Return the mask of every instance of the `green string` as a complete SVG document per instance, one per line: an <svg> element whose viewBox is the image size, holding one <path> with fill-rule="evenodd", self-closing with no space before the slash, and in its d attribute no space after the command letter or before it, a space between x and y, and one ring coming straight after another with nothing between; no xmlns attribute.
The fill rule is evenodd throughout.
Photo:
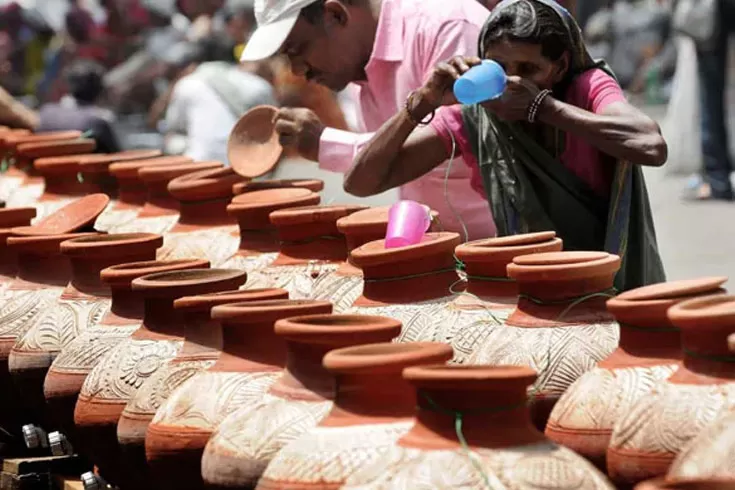
<svg viewBox="0 0 735 490"><path fill-rule="evenodd" d="M84 183L84 177L82 173L81 172L77 172L77 181L80 183Z"/></svg>
<svg viewBox="0 0 735 490"><path fill-rule="evenodd" d="M516 282L512 279L507 277L497 276L486 276L466 275L467 279L478 280L476 281L493 282L502 282L509 283Z"/></svg>
<svg viewBox="0 0 735 490"><path fill-rule="evenodd" d="M94 131L90 129L86 131L79 137L84 139L92 137L94 135Z"/></svg>
<svg viewBox="0 0 735 490"><path fill-rule="evenodd" d="M589 300L602 297L607 298L612 298L617 294L617 290L613 287L606 290L592 293L573 298L569 298L561 300L545 300L523 293L519 294L519 299L525 299L538 305L545 306L561 305L569 303L569 304L560 314L556 320L560 320L575 307Z"/></svg>
<svg viewBox="0 0 735 490"><path fill-rule="evenodd" d="M631 330L647 332L670 332L672 333L681 331L678 328L674 327L644 327L636 326L625 323L619 323L619 327Z"/></svg>
<svg viewBox="0 0 735 490"><path fill-rule="evenodd" d="M1 164L0 162L0 172L3 173L4 173L9 169L10 165L9 158L5 157L2 160Z"/></svg>
<svg viewBox="0 0 735 490"><path fill-rule="evenodd" d="M686 356L698 359L702 359L714 361L718 362L735 363L735 355L728 355L706 354L700 353L692 351L686 348L683 348L683 351Z"/></svg>
<svg viewBox="0 0 735 490"><path fill-rule="evenodd" d="M453 267L448 268L419 273L407 275L384 278L363 279L365 283L377 283L390 282L402 280L409 279L424 277L445 273L452 272L456 272L456 269ZM455 282L450 288L454 286Z"/></svg>

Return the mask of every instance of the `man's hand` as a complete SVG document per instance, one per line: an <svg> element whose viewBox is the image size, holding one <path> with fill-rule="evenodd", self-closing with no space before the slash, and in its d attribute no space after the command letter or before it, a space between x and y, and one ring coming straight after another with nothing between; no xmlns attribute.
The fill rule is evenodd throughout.
<svg viewBox="0 0 735 490"><path fill-rule="evenodd" d="M315 113L309 109L301 108L281 108L275 118L275 130L279 135L279 141L284 148L295 148L302 157L314 161L318 161L320 139L325 127Z"/></svg>

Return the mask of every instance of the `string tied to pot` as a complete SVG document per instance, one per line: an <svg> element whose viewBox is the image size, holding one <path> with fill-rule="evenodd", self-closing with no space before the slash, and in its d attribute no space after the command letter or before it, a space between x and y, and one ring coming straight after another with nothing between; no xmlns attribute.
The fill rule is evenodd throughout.
<svg viewBox="0 0 735 490"><path fill-rule="evenodd" d="M686 347L682 349L684 354L689 357L717 362L731 363L735 363L735 354L707 354L696 352Z"/></svg>
<svg viewBox="0 0 735 490"><path fill-rule="evenodd" d="M619 293L615 286L604 290L586 294L580 296L558 300L546 300L524 293L520 293L518 297L532 302L541 306L557 306L567 304L569 305L561 312L556 320L560 320L568 314L574 308L592 299L601 298L613 298Z"/></svg>

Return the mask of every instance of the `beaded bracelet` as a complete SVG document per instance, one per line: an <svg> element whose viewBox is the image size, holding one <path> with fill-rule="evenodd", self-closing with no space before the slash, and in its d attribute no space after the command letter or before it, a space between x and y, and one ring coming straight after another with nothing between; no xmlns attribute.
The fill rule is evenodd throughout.
<svg viewBox="0 0 735 490"><path fill-rule="evenodd" d="M428 125L432 121L435 116L435 110L432 110L428 115L428 121L426 118L422 121L416 120L411 112L411 108L413 105L413 100L416 93L415 91L411 91L406 99L404 106L404 110L406 114L410 121L416 125Z"/></svg>
<svg viewBox="0 0 735 490"><path fill-rule="evenodd" d="M534 123L541 105L548 95L549 96L553 91L546 89L539 92L530 105L528 109L527 119L529 123Z"/></svg>

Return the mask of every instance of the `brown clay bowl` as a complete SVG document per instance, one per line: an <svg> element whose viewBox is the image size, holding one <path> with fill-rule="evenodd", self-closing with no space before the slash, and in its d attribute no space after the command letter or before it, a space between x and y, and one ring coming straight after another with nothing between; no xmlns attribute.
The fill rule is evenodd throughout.
<svg viewBox="0 0 735 490"><path fill-rule="evenodd" d="M278 136L275 130L275 119L278 109L271 106L257 106L242 116L233 129L228 140L228 159L233 170L241 176L251 179L264 175L273 169L280 159L283 149L279 142Z"/></svg>

